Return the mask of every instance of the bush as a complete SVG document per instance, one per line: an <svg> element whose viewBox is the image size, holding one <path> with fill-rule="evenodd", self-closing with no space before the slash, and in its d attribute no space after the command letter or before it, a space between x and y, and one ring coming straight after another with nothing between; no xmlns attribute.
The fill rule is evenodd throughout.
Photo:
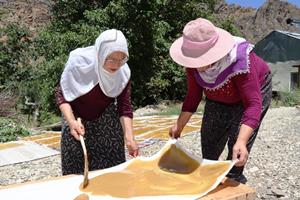
<svg viewBox="0 0 300 200"><path fill-rule="evenodd" d="M19 98L19 107L23 113L29 114L38 113L38 120L42 122L47 121L52 114L58 112L54 99L53 90L59 81L61 73L70 51L80 47L86 47L94 44L96 37L103 31L110 28L115 28L121 30L128 40L130 58L128 63L132 72L132 100L135 108L157 103L162 100L182 100L186 89L185 73L183 68L172 61L169 55L169 48L172 42L182 34L182 29L187 22L198 17L205 17L213 20L212 14L216 1L212 0L169 1L165 0L152 1L120 0L94 1L57 0L53 8L53 21L49 26L39 32L34 40L30 39L26 31L15 26L8 27L6 31L8 38L7 43L2 43L0 58L5 67L1 67L0 73L1 77L0 84L11 85L15 88ZM228 20L220 24L231 31L236 31ZM6 77L13 77L9 82Z"/></svg>
<svg viewBox="0 0 300 200"><path fill-rule="evenodd" d="M275 105L278 106L293 106L300 105L300 91L298 90L294 90L296 91L288 92L278 92L276 98L272 98L275 100Z"/></svg>
<svg viewBox="0 0 300 200"><path fill-rule="evenodd" d="M7 117L14 114L14 109L17 99L10 91L0 91L0 117Z"/></svg>
<svg viewBox="0 0 300 200"><path fill-rule="evenodd" d="M28 131L24 128L16 123L12 120L3 118L0 118L0 142L5 142L17 140L18 137L21 136L27 136L31 133Z"/></svg>
<svg viewBox="0 0 300 200"><path fill-rule="evenodd" d="M40 114L39 118L45 120L48 112L56 112L54 101L53 90L58 82L68 55L75 48L93 45L96 38L102 31L111 28L116 28L122 30L128 40L130 57L129 63L132 73L132 99L135 108L155 103L165 99L182 99L185 92L185 76L183 68L172 61L169 56L169 48L171 44L180 34L185 23L200 16L206 17L210 15L216 1L201 1L189 0L188 2L174 1L135 1L131 0L127 1L120 0L104 1L100 2L92 1L93 7L86 1L63 0L58 0L53 8L54 20L50 26L41 32L33 42L38 58L42 56L45 60L32 68L32 78L22 83L21 95L23 103L26 97L39 106ZM32 112L32 109L22 106L23 110Z"/></svg>
<svg viewBox="0 0 300 200"><path fill-rule="evenodd" d="M27 28L21 27L15 24L11 24L1 30L0 39L1 37L0 44L0 86L7 85L13 81L18 81L23 78L19 76L23 66L27 65L31 61L29 60L30 56L28 54L31 44L29 31Z"/></svg>

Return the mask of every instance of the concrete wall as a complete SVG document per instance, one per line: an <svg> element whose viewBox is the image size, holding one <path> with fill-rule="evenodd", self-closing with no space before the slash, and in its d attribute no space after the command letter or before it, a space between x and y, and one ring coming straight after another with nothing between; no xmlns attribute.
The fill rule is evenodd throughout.
<svg viewBox="0 0 300 200"><path fill-rule="evenodd" d="M275 63L268 63L271 69L271 71L273 75L273 80L272 78L273 84L273 91L277 91L290 92L291 88L291 72L298 72L298 68L294 67L291 66L296 65L300 65L300 60L298 61L279 62Z"/></svg>

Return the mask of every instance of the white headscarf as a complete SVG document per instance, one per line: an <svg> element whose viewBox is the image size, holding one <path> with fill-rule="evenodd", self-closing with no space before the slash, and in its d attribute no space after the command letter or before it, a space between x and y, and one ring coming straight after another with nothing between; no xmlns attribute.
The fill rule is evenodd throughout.
<svg viewBox="0 0 300 200"><path fill-rule="evenodd" d="M113 73L106 71L103 67L106 57L116 51L120 51L129 56L126 38L120 30L111 29L101 33L96 40L95 45L84 48L78 48L71 52L61 77L60 83L64 97L67 101L71 101L87 93L98 84L105 95L109 97L117 97L121 93L128 83L131 74L128 65L125 63L120 69Z"/></svg>

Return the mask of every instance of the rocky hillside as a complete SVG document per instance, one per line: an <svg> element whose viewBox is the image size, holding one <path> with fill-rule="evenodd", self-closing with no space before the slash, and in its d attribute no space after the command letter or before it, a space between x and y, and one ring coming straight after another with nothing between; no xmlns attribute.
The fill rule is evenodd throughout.
<svg viewBox="0 0 300 200"><path fill-rule="evenodd" d="M51 9L52 3L48 0L0 0L0 28L5 27L9 23L13 22L18 24L22 26L26 26L33 32L48 24L51 19Z"/></svg>
<svg viewBox="0 0 300 200"><path fill-rule="evenodd" d="M286 19L291 18L296 19L300 19L300 8L285 1L281 0L267 0L261 7L257 9L251 8L247 8L236 5L230 5L226 4L224 0L221 0L215 9L216 15L218 18L223 19L227 17L232 20L243 36L254 43L262 39L272 31L277 29L286 31L295 32L300 32L300 29L297 28L286 23Z"/></svg>
<svg viewBox="0 0 300 200"><path fill-rule="evenodd" d="M243 36L252 42L255 43L263 38L273 30L276 29L294 32L300 32L297 28L286 23L286 19L289 18L300 19L300 8L297 7L282 0L267 0L263 6L258 9L241 7L237 5L229 5L225 3L225 0L220 0L215 9L216 17L221 19L228 18L232 20ZM34 31L47 24L51 19L51 0L0 0L0 19L1 17L0 28L6 25L10 22L15 22L19 24L24 25L30 28L30 30Z"/></svg>

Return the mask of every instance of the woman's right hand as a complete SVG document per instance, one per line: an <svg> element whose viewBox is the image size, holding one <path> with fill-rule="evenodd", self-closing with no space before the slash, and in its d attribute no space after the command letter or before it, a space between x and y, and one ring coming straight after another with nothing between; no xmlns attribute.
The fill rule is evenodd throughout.
<svg viewBox="0 0 300 200"><path fill-rule="evenodd" d="M169 132L169 136L172 138L176 139L180 137L182 129L178 128L178 126L176 122L171 128L170 126Z"/></svg>
<svg viewBox="0 0 300 200"><path fill-rule="evenodd" d="M179 116L179 117L176 122L169 130L169 136L172 138L176 139L180 137L181 135L181 133L183 129L191 117L193 113L189 112L181 112Z"/></svg>
<svg viewBox="0 0 300 200"><path fill-rule="evenodd" d="M84 135L85 132L83 124L82 125L81 121L77 120L73 120L69 123L70 131L70 132L72 135L76 140L80 140L80 135Z"/></svg>
<svg viewBox="0 0 300 200"><path fill-rule="evenodd" d="M83 124L82 124L80 119L76 120L74 115L70 104L68 103L62 103L59 107L63 115L69 126L71 135L77 140L80 140L80 135L84 135L85 132Z"/></svg>
<svg viewBox="0 0 300 200"><path fill-rule="evenodd" d="M129 155L134 156L132 157L137 157L139 154L139 148L137 142L134 140L126 140L126 144L128 151Z"/></svg>

